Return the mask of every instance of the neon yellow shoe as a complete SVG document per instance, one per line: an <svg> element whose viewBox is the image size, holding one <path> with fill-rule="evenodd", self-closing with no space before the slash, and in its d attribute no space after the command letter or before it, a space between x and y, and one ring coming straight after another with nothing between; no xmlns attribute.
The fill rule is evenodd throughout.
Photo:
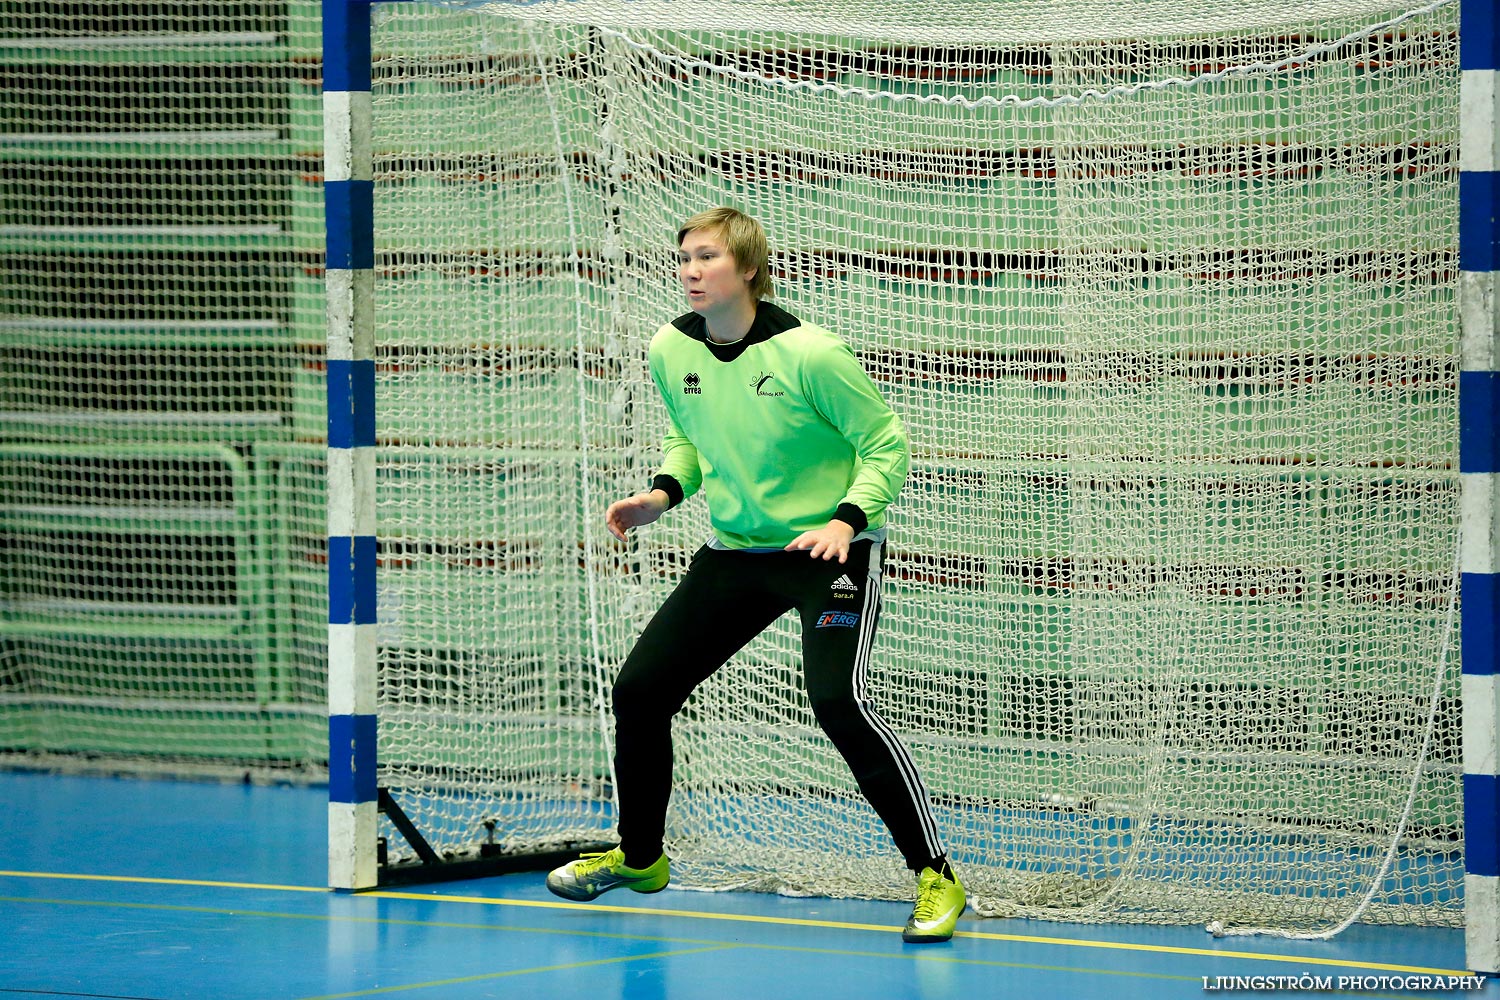
<svg viewBox="0 0 1500 1000"><path fill-rule="evenodd" d="M957 921L966 908L966 894L956 875L948 878L928 866L919 874L917 897L913 911L903 930L903 940L909 943L928 943L948 941L953 935Z"/></svg>
<svg viewBox="0 0 1500 1000"><path fill-rule="evenodd" d="M617 848L601 854L585 854L579 859L557 868L548 875L546 882L547 888L556 895L572 900L588 901L611 889L626 887L640 893L653 893L663 890L669 882L669 862L665 853L647 869L633 869L626 866L623 851Z"/></svg>

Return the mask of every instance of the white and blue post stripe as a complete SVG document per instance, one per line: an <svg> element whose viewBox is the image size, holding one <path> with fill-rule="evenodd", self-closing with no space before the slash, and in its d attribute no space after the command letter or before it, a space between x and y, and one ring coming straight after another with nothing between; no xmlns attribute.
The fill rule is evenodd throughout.
<svg viewBox="0 0 1500 1000"><path fill-rule="evenodd" d="M368 0L323 0L324 178L326 224L328 473L329 733L329 886L349 891L377 885L376 684L376 580L373 271L374 262L371 109L370 5Z"/></svg>
<svg viewBox="0 0 1500 1000"><path fill-rule="evenodd" d="M1462 497L1461 586L1462 617L1466 963L1477 972L1500 972L1500 753L1500 689L1496 671L1500 616L1500 447L1500 303L1496 279L1500 269L1500 27L1495 0L1462 0L1460 47L1462 68L1459 243L1462 358L1459 392Z"/></svg>

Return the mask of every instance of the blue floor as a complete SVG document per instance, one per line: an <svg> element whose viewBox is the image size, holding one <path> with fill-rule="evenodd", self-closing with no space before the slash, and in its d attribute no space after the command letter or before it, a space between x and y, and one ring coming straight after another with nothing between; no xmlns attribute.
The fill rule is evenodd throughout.
<svg viewBox="0 0 1500 1000"><path fill-rule="evenodd" d="M569 904L548 894L538 873L399 890L340 895L324 890L326 792L318 789L0 773L0 997L140 998L144 1000L266 1000L390 996L435 1000L511 997L647 1000L807 1000L1105 996L1113 1000L1206 996L1227 977L1362 977L1361 997L1500 996L1500 982L1486 981L1482 990L1404 989L1422 977L1460 975L1464 967L1462 931L1359 926L1330 943L1211 938L1198 928L1099 927L966 917L949 945L905 946L898 933L909 907L902 904L673 891L647 896L617 892L594 904Z"/></svg>

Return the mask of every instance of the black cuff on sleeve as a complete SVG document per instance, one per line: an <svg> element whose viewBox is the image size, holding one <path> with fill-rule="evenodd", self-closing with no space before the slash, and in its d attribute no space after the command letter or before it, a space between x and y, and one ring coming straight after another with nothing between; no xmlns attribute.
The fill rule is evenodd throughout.
<svg viewBox="0 0 1500 1000"><path fill-rule="evenodd" d="M862 509L855 505L847 502L839 505L833 517L850 525L854 530L854 534L858 535L868 527L868 520Z"/></svg>
<svg viewBox="0 0 1500 1000"><path fill-rule="evenodd" d="M673 476L657 474L652 480L651 489L659 489L665 492L669 498L669 509L678 505L684 500L683 491L680 483Z"/></svg>

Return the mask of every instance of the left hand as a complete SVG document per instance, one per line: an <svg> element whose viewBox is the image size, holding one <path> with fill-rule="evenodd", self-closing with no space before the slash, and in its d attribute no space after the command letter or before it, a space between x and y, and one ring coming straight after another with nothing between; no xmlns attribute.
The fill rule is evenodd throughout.
<svg viewBox="0 0 1500 1000"><path fill-rule="evenodd" d="M833 519L824 527L804 532L785 547L785 551L810 550L811 558L821 558L826 561L836 556L840 564L846 563L850 544L855 534L852 526L838 519Z"/></svg>

